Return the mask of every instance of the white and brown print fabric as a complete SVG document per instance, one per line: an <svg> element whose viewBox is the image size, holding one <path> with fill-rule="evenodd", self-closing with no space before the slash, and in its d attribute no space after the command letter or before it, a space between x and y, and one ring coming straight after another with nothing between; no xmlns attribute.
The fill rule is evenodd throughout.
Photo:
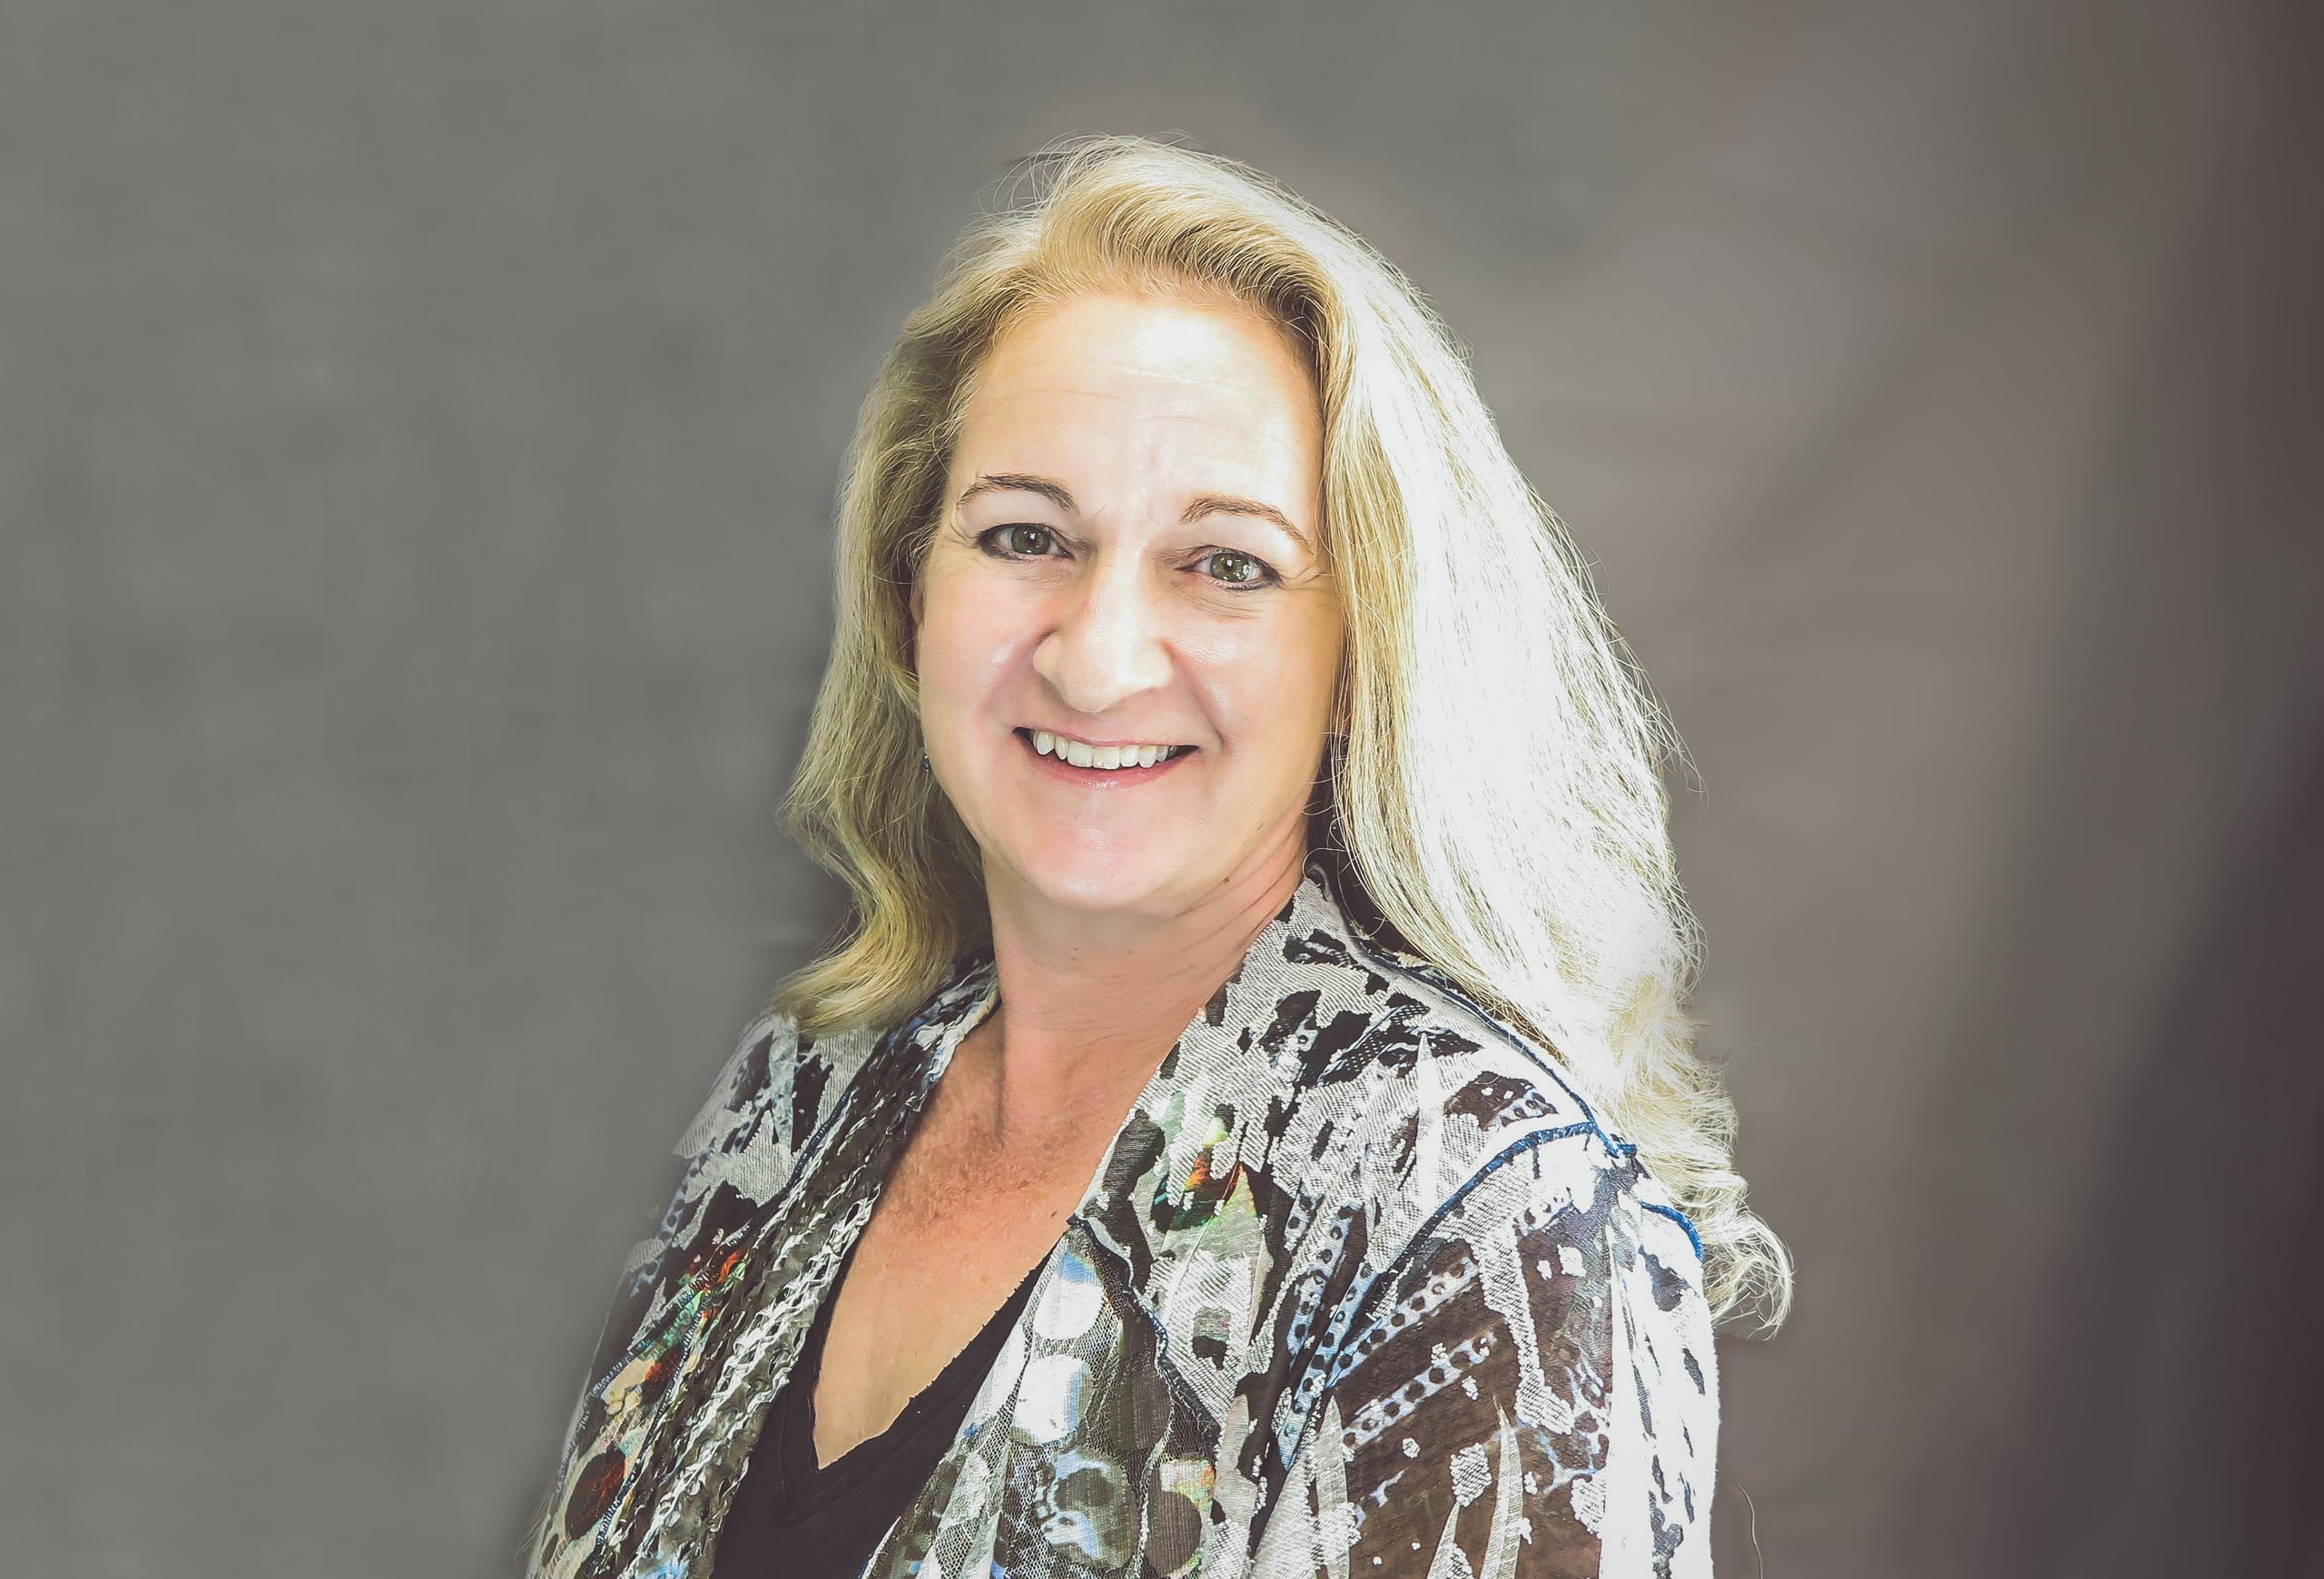
<svg viewBox="0 0 2324 1579"><path fill-rule="evenodd" d="M1621 1139L1600 1123L1548 1051L1491 1017L1433 966L1372 942L1350 923L1328 869L1311 859L1300 885L1153 1074L1050 1254L943 1461L874 1553L867 1576L1212 1576L1708 1575L1718 1381L1696 1233ZM952 1050L997 1000L990 954L977 954L902 1024L809 1040L772 1012L751 1025L678 1149L687 1166L658 1231L634 1248L568 1433L530 1575L701 1579L768 1405Z"/></svg>

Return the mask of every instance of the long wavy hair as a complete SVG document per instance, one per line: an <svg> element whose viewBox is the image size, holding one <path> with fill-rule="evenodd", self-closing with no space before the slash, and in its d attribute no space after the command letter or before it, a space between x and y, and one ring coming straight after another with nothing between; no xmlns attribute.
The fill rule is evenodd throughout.
<svg viewBox="0 0 2324 1579"><path fill-rule="evenodd" d="M1667 716L1605 616L1567 528L1519 473L1473 384L1463 349L1406 278L1356 235L1260 172L1229 159L1137 136L1083 136L1049 146L1019 167L1000 212L980 215L948 254L935 294L907 318L861 408L837 509L836 626L832 654L781 818L794 842L852 890L854 910L843 938L782 982L769 1000L808 1034L890 1021L911 1011L990 931L975 842L918 759L921 745L909 597L938 527L955 435L982 361L1010 325L1067 297L1111 288L1255 306L1291 332L1321 392L1324 433L1323 550L1342 593L1346 629L1329 762L1310 807L1310 844L1351 874L1374 921L1497 1015L1551 1048L1699 1229L1714 1315L1755 1307L1770 1330L1788 1310L1791 1267L1783 1243L1749 1210L1731 1155L1734 1111L1716 1071L1695 1054L1687 1004L1699 963L1699 931L1678 883L1661 766L1686 758Z"/></svg>

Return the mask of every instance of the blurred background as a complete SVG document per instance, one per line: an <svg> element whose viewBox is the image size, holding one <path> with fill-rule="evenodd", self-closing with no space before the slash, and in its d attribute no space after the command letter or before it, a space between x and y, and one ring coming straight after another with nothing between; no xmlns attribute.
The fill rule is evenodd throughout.
<svg viewBox="0 0 2324 1579"><path fill-rule="evenodd" d="M2323 1573L2315 1257L2324 1116L2315 992L2324 958L2324 648L2317 499L2317 63L2311 7L2236 3L1280 5L1207 0L885 5L0 1L0 1219L6 1229L0 1506L12 1573L110 1576L502 1574L547 1475L625 1249L652 1226L677 1170L669 1150L762 996L840 920L839 894L773 824L828 646L832 497L857 400L947 242L1022 154L1074 131L1167 133L1264 168L1366 236L1413 277L1462 339L1517 459L1590 551L1602 592L1693 753L1673 777L1675 837L1709 945L1700 1012L1740 1107L1740 1165L1799 1261L1797 1312L1774 1339L1729 1335L1714 1548L1730 1576Z"/></svg>

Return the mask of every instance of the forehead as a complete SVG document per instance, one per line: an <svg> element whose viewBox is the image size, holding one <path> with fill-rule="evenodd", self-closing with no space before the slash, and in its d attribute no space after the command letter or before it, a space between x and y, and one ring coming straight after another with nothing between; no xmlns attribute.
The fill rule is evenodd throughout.
<svg viewBox="0 0 2324 1579"><path fill-rule="evenodd" d="M1161 297L1100 294L1073 297L1013 325L1001 335L980 369L964 410L954 469L1000 458L987 452L1005 448L1009 467L1199 456L1211 463L1248 468L1297 487L1320 466L1321 417L1315 384L1289 332L1253 308Z"/></svg>

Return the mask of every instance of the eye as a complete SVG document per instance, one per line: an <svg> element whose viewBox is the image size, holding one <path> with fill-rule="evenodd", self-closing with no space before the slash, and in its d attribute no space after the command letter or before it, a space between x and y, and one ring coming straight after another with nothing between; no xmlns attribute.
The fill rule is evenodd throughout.
<svg viewBox="0 0 2324 1579"><path fill-rule="evenodd" d="M1049 557L1040 548L1054 541L1054 529L1038 523L1010 523L989 528L976 537L976 542L987 554L1007 560L1019 561ZM1253 590L1281 584L1281 575L1254 555L1230 548L1207 548L1197 558L1196 564L1217 559L1226 562L1221 572L1213 577L1225 588L1236 591Z"/></svg>
<svg viewBox="0 0 2324 1579"><path fill-rule="evenodd" d="M1019 534L1033 534L1040 541L1052 538L1051 528L1036 523L1010 523L986 530L975 539L987 552L1004 558L1018 559L1046 557L1036 550L1019 547L1024 539ZM990 546L994 539L999 539L1004 546L997 549Z"/></svg>
<svg viewBox="0 0 2324 1579"><path fill-rule="evenodd" d="M1213 548L1206 551L1202 558L1206 560L1224 560L1228 567L1236 567L1233 572L1221 577L1222 584L1237 591L1279 584L1282 578L1273 568L1252 555L1231 548Z"/></svg>

